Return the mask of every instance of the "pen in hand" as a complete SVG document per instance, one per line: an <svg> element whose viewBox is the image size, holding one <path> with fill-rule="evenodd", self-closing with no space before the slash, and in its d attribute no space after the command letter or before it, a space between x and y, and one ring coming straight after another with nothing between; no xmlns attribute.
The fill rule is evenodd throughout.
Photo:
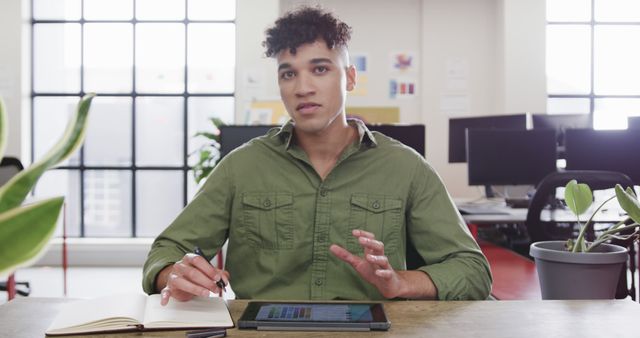
<svg viewBox="0 0 640 338"><path fill-rule="evenodd" d="M198 246L197 245L194 249L194 253L199 256L203 257L209 264L211 264L210 261L204 254ZM221 275L220 280L216 281L216 285L222 290L226 292L226 285Z"/></svg>

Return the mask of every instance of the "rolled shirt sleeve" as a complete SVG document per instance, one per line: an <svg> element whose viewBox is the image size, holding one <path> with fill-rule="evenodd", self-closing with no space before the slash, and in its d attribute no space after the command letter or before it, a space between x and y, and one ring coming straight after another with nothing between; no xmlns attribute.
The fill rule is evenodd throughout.
<svg viewBox="0 0 640 338"><path fill-rule="evenodd" d="M418 269L427 273L434 283L440 300L461 300L474 299L478 300L487 299L491 290L492 277L488 263L455 206L438 174L424 161L416 166L408 208L407 223L408 234L411 238L418 252L425 261L426 265Z"/></svg>
<svg viewBox="0 0 640 338"><path fill-rule="evenodd" d="M232 183L224 159L214 169L203 186L193 199L177 217L154 241L143 268L143 289L147 294L157 293L155 286L156 277L163 268L180 260L187 252L192 252L195 246L199 246L207 257L213 257L219 248L223 245L228 233L231 202L233 195Z"/></svg>

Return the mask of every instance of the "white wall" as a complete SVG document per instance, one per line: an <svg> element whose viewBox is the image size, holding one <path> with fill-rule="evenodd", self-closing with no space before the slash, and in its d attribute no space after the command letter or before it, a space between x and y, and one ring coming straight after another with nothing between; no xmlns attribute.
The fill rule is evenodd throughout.
<svg viewBox="0 0 640 338"><path fill-rule="evenodd" d="M29 85L27 81L29 65L28 37L29 27L27 17L29 1L13 0L1 0L0 5L0 95L4 100L9 117L9 138L5 155L17 157L24 161L29 156L21 156L26 153L29 138L28 133L29 120L28 113L29 96L28 95Z"/></svg>
<svg viewBox="0 0 640 338"><path fill-rule="evenodd" d="M443 178L451 194L455 197L479 197L482 193L481 188L468 186L466 163L448 163L448 118L455 117L508 114L533 111L540 112L546 111L545 62L545 2L522 0L424 0L423 5L423 76L424 87L423 113L427 129L427 157ZM450 105L455 97L467 102L467 109L458 109ZM463 73L455 76L446 73L453 70Z"/></svg>
<svg viewBox="0 0 640 338"><path fill-rule="evenodd" d="M235 90L236 104L236 121L240 122L245 120L245 113L253 100L278 99L279 95L277 84L277 75L275 62L271 59L264 56L264 48L261 44L264 40L264 31L279 17L279 0L237 0L236 37L236 86ZM248 76L256 77L263 85L262 87L246 86Z"/></svg>

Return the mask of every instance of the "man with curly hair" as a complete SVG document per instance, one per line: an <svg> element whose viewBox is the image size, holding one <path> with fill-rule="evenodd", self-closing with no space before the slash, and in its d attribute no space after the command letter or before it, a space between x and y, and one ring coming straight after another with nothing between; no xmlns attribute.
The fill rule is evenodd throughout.
<svg viewBox="0 0 640 338"><path fill-rule="evenodd" d="M233 288L239 298L288 299L487 299L491 286L491 277L487 262L457 211L440 178L419 154L398 142L379 133L369 131L361 121L347 119L345 113L346 94L356 86L356 70L349 62L347 46L352 29L328 12L318 8L304 7L281 16L266 32L266 56L276 58L281 98L291 118L285 125L249 142L228 155L217 165L196 197L177 218L155 241L144 268L144 290L149 293L161 292L163 305L173 298L181 301L219 291L216 281L228 282L233 276ZM195 246L201 247L206 254L213 255L228 238L227 271L214 268L201 256L190 253ZM416 270L406 270L405 248L409 237L426 264Z"/></svg>

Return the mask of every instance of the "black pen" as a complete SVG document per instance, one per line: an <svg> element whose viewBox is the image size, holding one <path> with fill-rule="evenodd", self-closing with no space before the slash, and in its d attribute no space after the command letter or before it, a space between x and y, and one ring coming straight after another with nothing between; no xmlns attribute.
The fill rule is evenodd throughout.
<svg viewBox="0 0 640 338"><path fill-rule="evenodd" d="M209 264L213 266L210 261L204 254L198 246L195 246L194 251L195 254L204 258ZM216 281L216 284L218 287L226 292L226 285L221 275L220 280Z"/></svg>

